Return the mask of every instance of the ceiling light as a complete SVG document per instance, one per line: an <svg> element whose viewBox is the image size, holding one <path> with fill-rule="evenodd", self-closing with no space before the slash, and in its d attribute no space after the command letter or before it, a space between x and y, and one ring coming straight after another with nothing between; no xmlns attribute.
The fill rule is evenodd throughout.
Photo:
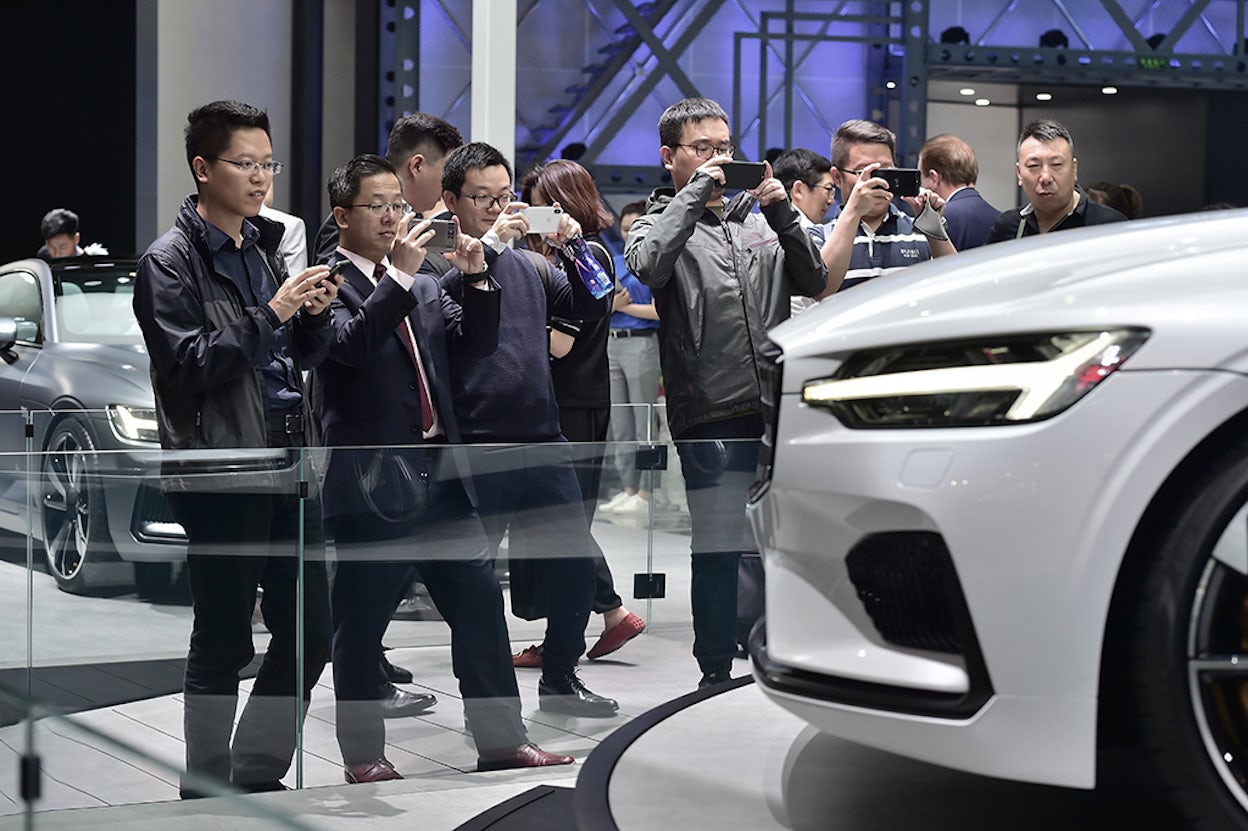
<svg viewBox="0 0 1248 831"><path fill-rule="evenodd" d="M1051 93L1045 92L1040 92L1035 95L1037 101L1048 101L1052 100L1053 96Z"/></svg>
<svg viewBox="0 0 1248 831"><path fill-rule="evenodd" d="M1113 95L1118 93L1117 87L1111 86L1106 86L1101 88L1101 93L1105 95Z"/></svg>
<svg viewBox="0 0 1248 831"><path fill-rule="evenodd" d="M886 88L891 90L896 88L896 81L889 81L885 83Z"/></svg>
<svg viewBox="0 0 1248 831"><path fill-rule="evenodd" d="M979 98L974 101L976 106L985 107L990 105L990 100L986 98Z"/></svg>
<svg viewBox="0 0 1248 831"><path fill-rule="evenodd" d="M960 94L964 96L971 96L975 95L975 90L971 88L963 88L959 90Z"/></svg>

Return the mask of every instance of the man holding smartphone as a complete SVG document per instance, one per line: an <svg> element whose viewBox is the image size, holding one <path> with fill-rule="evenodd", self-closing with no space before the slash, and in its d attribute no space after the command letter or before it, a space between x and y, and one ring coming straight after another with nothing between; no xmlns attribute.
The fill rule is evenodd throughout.
<svg viewBox="0 0 1248 831"><path fill-rule="evenodd" d="M680 456L692 523L692 607L695 642L692 650L702 672L699 686L727 682L736 652L738 562L743 552L758 553L744 516L747 490L753 479L763 428L759 365L768 329L789 317L791 295L813 296L825 289L826 271L783 187L766 164L762 182L725 203L724 165L731 163L734 151L727 115L718 102L691 97L669 107L659 120L660 156L674 187L658 189L651 195L645 213L632 224L625 247L626 264L642 283L652 288L659 319L659 344L671 431Z"/></svg>
<svg viewBox="0 0 1248 831"><path fill-rule="evenodd" d="M894 168L896 137L891 130L869 121L851 120L841 124L830 143L834 182L840 190L841 208L829 224L811 229L828 271L828 284L820 299L900 268L957 252L945 233L943 239L927 236L916 227L914 220L894 205L894 198L902 194L892 192L888 179L879 175L879 170ZM943 211L944 200L932 191L919 189L917 195L903 197L919 213L928 205L938 213Z"/></svg>
<svg viewBox="0 0 1248 831"><path fill-rule="evenodd" d="M463 235L445 256L459 271L460 302L453 301L421 267L434 234L430 221L403 214L402 187L395 169L380 157L366 153L333 172L328 188L341 241L330 264L346 263L342 290L332 310L335 335L328 359L316 373L322 396L321 419L326 446L334 447L325 480L325 523L335 541L338 561L331 597L334 625L332 654L337 707L336 729L348 784L403 778L384 756L385 732L381 695L392 696L376 657L394 607L413 562L451 629L453 664L482 770L572 763L572 758L548 753L529 742L519 714L519 695L512 666L500 588L475 509L476 494L463 457L453 446L462 440L449 389L448 341L469 352L489 352L498 336L500 293L488 274L480 241ZM433 695L401 693L410 715L434 705Z"/></svg>

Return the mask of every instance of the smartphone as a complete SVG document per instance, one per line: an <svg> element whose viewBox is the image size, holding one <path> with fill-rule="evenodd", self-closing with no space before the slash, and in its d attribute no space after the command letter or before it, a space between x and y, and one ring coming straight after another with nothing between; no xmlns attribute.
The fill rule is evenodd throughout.
<svg viewBox="0 0 1248 831"><path fill-rule="evenodd" d="M337 279L351 264L350 260L344 258L344 259L336 263L330 268L328 276L331 279L336 281Z"/></svg>
<svg viewBox="0 0 1248 831"><path fill-rule="evenodd" d="M896 196L908 196L913 197L918 195L920 191L920 173L919 169L897 168L878 168L873 175L888 182L888 189Z"/></svg>
<svg viewBox="0 0 1248 831"><path fill-rule="evenodd" d="M525 207L521 212L529 219L529 233L538 234L554 233L558 231L563 213L562 208L557 207L535 206Z"/></svg>
<svg viewBox="0 0 1248 831"><path fill-rule="evenodd" d="M725 176L725 189L747 190L756 188L762 183L765 171L765 164L749 162L733 161L720 166Z"/></svg>
<svg viewBox="0 0 1248 831"><path fill-rule="evenodd" d="M435 235L424 245L427 251L448 251L455 250L457 246L457 226L453 220L445 220L431 219L430 226Z"/></svg>

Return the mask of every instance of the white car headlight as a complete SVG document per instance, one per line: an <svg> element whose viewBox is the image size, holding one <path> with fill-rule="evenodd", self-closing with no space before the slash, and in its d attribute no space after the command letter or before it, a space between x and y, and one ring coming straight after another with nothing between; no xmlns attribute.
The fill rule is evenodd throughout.
<svg viewBox="0 0 1248 831"><path fill-rule="evenodd" d="M1120 367L1149 338L1148 330L1126 328L1106 331L1026 334L952 342L916 344L862 351L852 355L831 378L810 381L803 386L802 399L806 404L828 409L849 428L895 428L989 426L1043 420L1067 409Z"/></svg>
<svg viewBox="0 0 1248 831"><path fill-rule="evenodd" d="M159 438L156 411L151 408L142 408L114 404L107 407L108 420L114 433L120 440L134 442L159 443Z"/></svg>

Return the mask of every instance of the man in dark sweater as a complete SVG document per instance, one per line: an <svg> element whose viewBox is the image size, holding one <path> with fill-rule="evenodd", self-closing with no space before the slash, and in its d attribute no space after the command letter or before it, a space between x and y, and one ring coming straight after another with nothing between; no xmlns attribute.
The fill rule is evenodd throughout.
<svg viewBox="0 0 1248 831"><path fill-rule="evenodd" d="M511 168L503 154L485 143L471 143L455 150L445 159L442 182L444 203L458 220L463 233L482 239L489 271L500 291L500 318L497 346L486 356L451 346L450 363L455 415L466 443L513 445L507 448L490 447L472 458L481 516L490 544L497 545L509 525L530 551L540 552L535 560L548 596L542 675L538 688L540 709L585 717L611 717L617 712L617 702L587 690L574 668L585 647L584 635L595 591L591 541L568 443L560 433L557 405L549 367L546 321L551 315L578 320L598 319L607 313L609 300L596 300L578 278L568 279L560 269L508 246L530 230L523 203L513 201ZM565 212L558 232L547 238L557 246L580 234L580 226ZM456 300L465 289L456 268L442 277L443 288Z"/></svg>
<svg viewBox="0 0 1248 831"><path fill-rule="evenodd" d="M1025 207L1002 212L988 233L986 244L1083 226L1125 221L1126 217L1114 209L1091 200L1076 186L1078 166L1070 133L1063 125L1051 118L1027 123L1020 136L1016 166L1018 181L1030 201Z"/></svg>

